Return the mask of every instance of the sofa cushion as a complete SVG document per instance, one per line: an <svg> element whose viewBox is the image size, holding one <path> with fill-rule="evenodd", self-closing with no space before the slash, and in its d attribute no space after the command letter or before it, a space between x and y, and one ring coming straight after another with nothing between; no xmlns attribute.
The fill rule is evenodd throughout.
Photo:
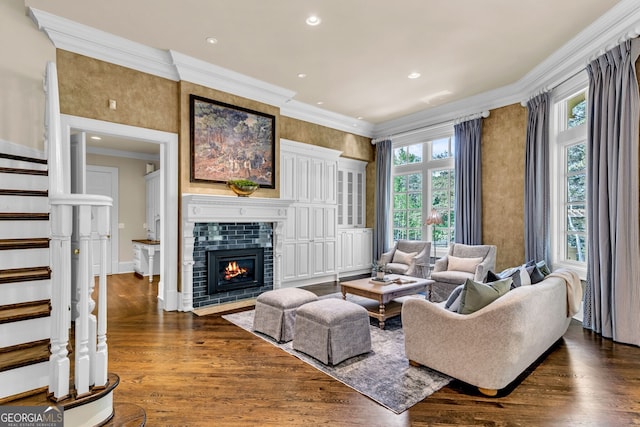
<svg viewBox="0 0 640 427"><path fill-rule="evenodd" d="M445 271L435 272L435 271L431 273L430 278L438 282L459 285L464 283L467 279L473 279L475 274L461 271Z"/></svg>
<svg viewBox="0 0 640 427"><path fill-rule="evenodd" d="M409 269L409 265L402 263L389 263L385 265L386 269L391 272L391 273L404 275Z"/></svg>
<svg viewBox="0 0 640 427"><path fill-rule="evenodd" d="M413 257L417 255L417 252L406 253L398 249L396 249L393 258L392 263L407 264L411 264Z"/></svg>
<svg viewBox="0 0 640 427"><path fill-rule="evenodd" d="M481 283L471 280L467 280L464 285L461 296L460 308L458 312L461 314L470 314L481 309L505 294L510 290L512 279L508 278L489 283Z"/></svg>
<svg viewBox="0 0 640 427"><path fill-rule="evenodd" d="M475 273L477 266L482 262L483 258L479 257L469 258L462 258L448 255L448 260L447 271L462 271L471 273Z"/></svg>

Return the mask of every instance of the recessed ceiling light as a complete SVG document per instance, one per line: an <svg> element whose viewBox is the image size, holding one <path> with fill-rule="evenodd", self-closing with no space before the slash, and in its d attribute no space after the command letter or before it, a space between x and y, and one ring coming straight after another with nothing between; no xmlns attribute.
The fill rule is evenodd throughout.
<svg viewBox="0 0 640 427"><path fill-rule="evenodd" d="M90 139L95 140L101 140L102 138L98 136L91 136Z"/></svg>
<svg viewBox="0 0 640 427"><path fill-rule="evenodd" d="M357 118L358 120L362 120L365 119L361 116L358 116Z"/></svg>
<svg viewBox="0 0 640 427"><path fill-rule="evenodd" d="M297 76L299 78L304 78L308 75L304 73L298 73Z"/></svg>
<svg viewBox="0 0 640 427"><path fill-rule="evenodd" d="M218 42L218 40L216 38L212 37L207 37L206 40L207 43L210 44L217 44Z"/></svg>
<svg viewBox="0 0 640 427"><path fill-rule="evenodd" d="M421 74L417 72L413 72L408 75L409 80L410 79L416 79L420 77L421 75Z"/></svg>
<svg viewBox="0 0 640 427"><path fill-rule="evenodd" d="M320 24L321 23L321 19L317 16L315 15L311 15L305 20L306 24L312 26L316 26Z"/></svg>
<svg viewBox="0 0 640 427"><path fill-rule="evenodd" d="M323 101L317 101L317 105L322 105L323 103Z"/></svg>

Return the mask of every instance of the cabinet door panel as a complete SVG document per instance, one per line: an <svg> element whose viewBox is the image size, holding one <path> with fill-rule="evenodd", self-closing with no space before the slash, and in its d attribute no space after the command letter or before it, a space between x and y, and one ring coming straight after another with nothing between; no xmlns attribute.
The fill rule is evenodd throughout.
<svg viewBox="0 0 640 427"><path fill-rule="evenodd" d="M311 201L314 203L321 203L325 201L325 193L324 189L325 185L325 161L318 159L312 159L311 164L310 178L311 196Z"/></svg>
<svg viewBox="0 0 640 427"><path fill-rule="evenodd" d="M297 200L301 202L306 202L310 201L310 159L305 157L297 157L296 166L296 174L295 172L297 183L296 182L297 189Z"/></svg>
<svg viewBox="0 0 640 427"><path fill-rule="evenodd" d="M295 174L296 156L289 154L283 154L281 160L281 168L280 172L281 176L281 198L289 200L297 200L296 189L296 178Z"/></svg>
<svg viewBox="0 0 640 427"><path fill-rule="evenodd" d="M324 209L325 223L325 238L331 239L335 239L337 231L336 212L336 207L328 207Z"/></svg>
<svg viewBox="0 0 640 427"><path fill-rule="evenodd" d="M313 243L313 248L312 252L313 256L313 263L312 261L313 269L313 274L316 275L323 274L325 270L324 247L324 241L317 241Z"/></svg>
<svg viewBox="0 0 640 427"><path fill-rule="evenodd" d="M336 249L336 241L330 240L331 241L326 241L324 245L325 251L324 259L325 263L325 272L330 273L336 271L336 262L337 258Z"/></svg>
<svg viewBox="0 0 640 427"><path fill-rule="evenodd" d="M310 276L310 267L311 243L307 242L296 244L296 256L297 278L302 278Z"/></svg>
<svg viewBox="0 0 640 427"><path fill-rule="evenodd" d="M311 235L310 231L310 208L305 206L299 206L295 208L296 210L296 226L297 232L296 239L301 240L309 240Z"/></svg>
<svg viewBox="0 0 640 427"><path fill-rule="evenodd" d="M284 225L284 240L296 240L296 224L297 220L296 213L297 212L295 207L288 207L287 210L287 218Z"/></svg>
<svg viewBox="0 0 640 427"><path fill-rule="evenodd" d="M354 266L353 241L353 232L344 232L343 235L342 250L342 254L343 268L348 269Z"/></svg>
<svg viewBox="0 0 640 427"><path fill-rule="evenodd" d="M356 267L360 267L364 265L364 257L361 248L362 248L363 234L361 231L356 231L353 235L353 247L352 245L354 255L353 256L353 265Z"/></svg>
<svg viewBox="0 0 640 427"><path fill-rule="evenodd" d="M296 276L296 243L284 243L283 246L282 271L282 276L283 280L294 279Z"/></svg>
<svg viewBox="0 0 640 427"><path fill-rule="evenodd" d="M324 181L325 189L325 201L328 203L333 204L337 202L337 182L336 184L337 176L337 162L333 161L334 162L327 162L325 168L325 177Z"/></svg>
<svg viewBox="0 0 640 427"><path fill-rule="evenodd" d="M312 218L313 218L311 227L312 229L312 239L324 239L325 235L325 212L324 208L320 207L313 207L312 210L313 211Z"/></svg>

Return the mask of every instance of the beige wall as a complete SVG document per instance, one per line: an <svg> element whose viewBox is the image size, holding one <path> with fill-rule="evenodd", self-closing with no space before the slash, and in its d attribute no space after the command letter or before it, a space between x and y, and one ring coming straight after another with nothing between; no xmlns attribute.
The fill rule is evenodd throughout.
<svg viewBox="0 0 640 427"><path fill-rule="evenodd" d="M1 0L0 6L0 139L40 150L44 150L44 118L45 98L43 88L43 77L47 61L55 61L55 49L44 33L40 32L26 14L23 0Z"/></svg>
<svg viewBox="0 0 640 427"><path fill-rule="evenodd" d="M527 109L518 104L492 110L489 118L483 120L482 139L482 225L483 243L498 246L496 266L498 270L524 263L524 169Z"/></svg>
<svg viewBox="0 0 640 427"><path fill-rule="evenodd" d="M105 166L118 168L118 223L124 224L124 228L119 229L119 262L131 262L133 258L132 239L145 239L147 235L145 226L146 220L146 181L144 177L147 163L154 163L155 167L159 169L159 163L150 161L93 154L87 154L86 165Z"/></svg>
<svg viewBox="0 0 640 427"><path fill-rule="evenodd" d="M60 113L174 133L178 133L178 83L166 79L62 50L57 50L58 75L60 92ZM117 100L117 110L109 109L109 99Z"/></svg>

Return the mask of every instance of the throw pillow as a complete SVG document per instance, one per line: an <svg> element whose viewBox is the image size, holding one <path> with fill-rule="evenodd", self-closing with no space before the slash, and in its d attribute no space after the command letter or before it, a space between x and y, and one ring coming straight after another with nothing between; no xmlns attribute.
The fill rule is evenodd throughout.
<svg viewBox="0 0 640 427"><path fill-rule="evenodd" d="M460 305L461 298L461 294L464 287L464 284L458 286L452 291L445 304L445 308L449 310L457 313Z"/></svg>
<svg viewBox="0 0 640 427"><path fill-rule="evenodd" d="M550 269L549 269L544 260L537 262L536 265L540 271L545 277L551 273Z"/></svg>
<svg viewBox="0 0 640 427"><path fill-rule="evenodd" d="M397 249L396 249L394 254L393 261L391 262L395 263L406 264L406 265L411 264L413 257L417 255L417 252L406 253Z"/></svg>
<svg viewBox="0 0 640 427"><path fill-rule="evenodd" d="M506 269L499 273L495 273L490 270L487 275L486 281L487 283L509 278L512 279L511 289L514 289L523 285L528 285L532 283L527 272L523 267L515 267Z"/></svg>
<svg viewBox="0 0 640 427"><path fill-rule="evenodd" d="M471 273L475 273L477 266L482 262L483 258L480 257L476 258L462 258L448 255L448 262L447 271L462 271Z"/></svg>
<svg viewBox="0 0 640 427"><path fill-rule="evenodd" d="M530 277L531 284L535 284L541 282L545 277L536 265L528 267L526 269Z"/></svg>
<svg viewBox="0 0 640 427"><path fill-rule="evenodd" d="M480 283L467 279L462 290L460 306L458 313L463 314L470 314L483 308L509 291L511 286L512 278L509 278L489 283Z"/></svg>

